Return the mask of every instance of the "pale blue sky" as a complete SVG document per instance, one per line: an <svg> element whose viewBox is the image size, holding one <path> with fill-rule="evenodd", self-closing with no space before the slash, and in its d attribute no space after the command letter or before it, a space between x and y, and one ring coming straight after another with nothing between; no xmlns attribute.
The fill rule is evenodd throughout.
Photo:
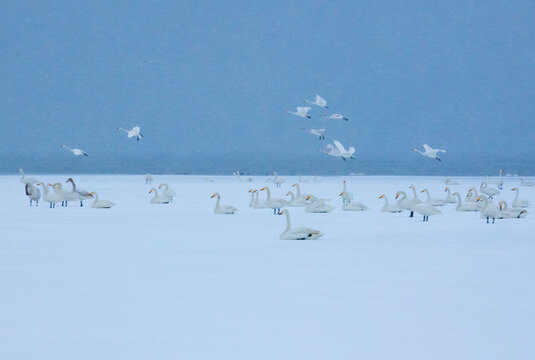
<svg viewBox="0 0 535 360"><path fill-rule="evenodd" d="M503 167L508 173L535 174L535 1L467 1L430 2L412 1L9 1L0 2L0 124L0 173L14 173L19 166L30 173L47 172L80 173L102 172L125 173L229 173L234 169L256 173L270 172L314 174L362 172L373 174L491 174ZM346 162L318 153L320 141L298 130L303 127L327 128L327 141L338 140L357 149L357 160ZM349 123L321 119L322 109L313 106L311 121L283 113L318 94L326 98L333 112L344 113L352 119ZM409 151L425 143L447 150L442 164ZM146 137L138 143L116 130L117 126L128 128L139 124ZM59 147L63 143L86 150L90 157L76 158Z"/></svg>

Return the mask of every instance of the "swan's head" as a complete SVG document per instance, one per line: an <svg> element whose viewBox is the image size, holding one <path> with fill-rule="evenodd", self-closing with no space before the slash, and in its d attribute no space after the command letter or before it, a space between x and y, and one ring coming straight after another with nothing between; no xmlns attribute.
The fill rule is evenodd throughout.
<svg viewBox="0 0 535 360"><path fill-rule="evenodd" d="M92 198L93 197L95 196L94 192L90 192L89 194Z"/></svg>
<svg viewBox="0 0 535 360"><path fill-rule="evenodd" d="M40 183L35 184L38 186L43 185Z"/></svg>
<svg viewBox="0 0 535 360"><path fill-rule="evenodd" d="M343 196L344 192L341 192L339 195L339 196Z"/></svg>
<svg viewBox="0 0 535 360"><path fill-rule="evenodd" d="M344 185L346 182L346 180L343 180Z"/></svg>
<svg viewBox="0 0 535 360"><path fill-rule="evenodd" d="M307 196L306 200L310 200L310 196Z"/></svg>
<svg viewBox="0 0 535 360"><path fill-rule="evenodd" d="M396 193L395 199L398 199L400 195L399 193L400 192Z"/></svg>
<svg viewBox="0 0 535 360"><path fill-rule="evenodd" d="M153 191L153 190L152 188L149 192L150 195Z"/></svg>
<svg viewBox="0 0 535 360"><path fill-rule="evenodd" d="M446 192L449 190L447 186L445 189L445 193Z"/></svg>
<svg viewBox="0 0 535 360"><path fill-rule="evenodd" d="M420 191L422 194L425 190L426 189Z"/></svg>
<svg viewBox="0 0 535 360"><path fill-rule="evenodd" d="M381 195L379 198L379 199L384 198L384 195Z"/></svg>
<svg viewBox="0 0 535 360"><path fill-rule="evenodd" d="M293 183L295 184L292 184L292 186L297 186L297 183Z"/></svg>
<svg viewBox="0 0 535 360"><path fill-rule="evenodd" d="M503 203L501 201L499 204L499 208L501 211L503 207Z"/></svg>
<svg viewBox="0 0 535 360"><path fill-rule="evenodd" d="M278 214L280 215L284 214L284 210L280 210L282 211Z"/></svg>
<svg viewBox="0 0 535 360"><path fill-rule="evenodd" d="M66 183L69 182L73 182L73 180L74 179L70 178L66 181Z"/></svg>
<svg viewBox="0 0 535 360"><path fill-rule="evenodd" d="M455 192L452 194L454 196L458 194L459 193Z"/></svg>
<svg viewBox="0 0 535 360"><path fill-rule="evenodd" d="M264 187L259 190L262 191L266 189L266 187Z"/></svg>
<svg viewBox="0 0 535 360"><path fill-rule="evenodd" d="M415 189L415 186L414 185L410 185L409 188L411 189Z"/></svg>

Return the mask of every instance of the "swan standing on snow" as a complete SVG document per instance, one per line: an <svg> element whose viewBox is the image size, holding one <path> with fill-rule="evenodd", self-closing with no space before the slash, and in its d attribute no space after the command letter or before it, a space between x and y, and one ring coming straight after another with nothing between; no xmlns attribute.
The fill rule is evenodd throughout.
<svg viewBox="0 0 535 360"><path fill-rule="evenodd" d="M80 207L83 207L83 201L89 199L93 197L90 194L90 193L83 189L77 189L76 185L71 177L66 181L66 183L69 182L72 184L72 188L71 192L77 194L77 199L80 200Z"/></svg>
<svg viewBox="0 0 535 360"><path fill-rule="evenodd" d="M40 182L34 178L31 178L25 177L24 172L20 167L18 170L18 171L22 176L20 180L21 183L26 184L36 185L36 184Z"/></svg>
<svg viewBox="0 0 535 360"><path fill-rule="evenodd" d="M58 194L49 192L49 186L51 186L51 184L40 183L36 183L37 186L41 185L43 188L43 194L42 198L44 201L49 203L49 208L55 208L55 204L58 202L62 201L62 199Z"/></svg>
<svg viewBox="0 0 535 360"><path fill-rule="evenodd" d="M90 195L95 198L91 205L92 208L98 208L107 209L112 207L116 205L116 204L112 202L107 200L103 200L99 199L98 194L95 192L91 192Z"/></svg>
<svg viewBox="0 0 535 360"><path fill-rule="evenodd" d="M423 221L425 222L429 221L429 217L430 215L434 215L441 214L441 211L435 208L435 207L428 203L419 203L415 205L414 206L414 211L418 212L419 214L423 215Z"/></svg>
<svg viewBox="0 0 535 360"><path fill-rule="evenodd" d="M490 203L489 202L488 198L484 195L480 195L477 200L477 202L479 202L483 204L483 206L479 209L481 216L481 218L486 218L487 222L488 224L491 217L493 225L495 222L495 218L498 217L499 211L499 209L494 205Z"/></svg>
<svg viewBox="0 0 535 360"><path fill-rule="evenodd" d="M175 191L171 188L165 183L163 183L159 185L158 189L164 188L161 192L162 192L162 197L164 197L168 198L170 202L173 202L173 199L176 195Z"/></svg>
<svg viewBox="0 0 535 360"><path fill-rule="evenodd" d="M319 137L319 140L324 140L325 138L325 133L326 129L306 129L302 128L301 130L305 130L309 133L311 134Z"/></svg>
<svg viewBox="0 0 535 360"><path fill-rule="evenodd" d="M447 151L439 149L435 149L431 148L428 144L423 144L424 152L421 151L416 149L412 149L412 151L417 152L425 156L441 161L441 160L437 155L438 151L439 152L447 153L445 152Z"/></svg>
<svg viewBox="0 0 535 360"><path fill-rule="evenodd" d="M345 117L344 115L340 114L336 113L338 114L333 114L329 116L323 115L321 116L327 119L338 120L342 120L349 121L349 118Z"/></svg>
<svg viewBox="0 0 535 360"><path fill-rule="evenodd" d="M280 235L280 240L305 240L309 239L312 240L317 239L324 235L318 230L311 229L303 227L293 228L291 226L290 215L288 210L284 208L279 215L286 214L286 227L284 231Z"/></svg>
<svg viewBox="0 0 535 360"><path fill-rule="evenodd" d="M427 194L427 198L426 203L427 203L434 206L443 206L447 203L444 200L436 198L431 198L428 189L424 188L426 189L421 190L421 193L425 192Z"/></svg>
<svg viewBox="0 0 535 360"><path fill-rule="evenodd" d="M54 183L52 186L55 192L61 199L61 206L68 206L68 202L70 201L74 201L78 200L78 194L75 193L71 191L64 190L61 183Z"/></svg>
<svg viewBox="0 0 535 360"><path fill-rule="evenodd" d="M521 179L520 177L521 181L520 185L523 186L530 186L530 187L535 185L535 183L531 181L527 181L522 178Z"/></svg>
<svg viewBox="0 0 535 360"><path fill-rule="evenodd" d="M447 195L445 199L444 200L445 203L450 203L452 204L457 203L455 196L453 196L450 192L450 191L449 187L446 187L445 190L446 193L447 191Z"/></svg>
<svg viewBox="0 0 535 360"><path fill-rule="evenodd" d="M267 195L267 198L265 202L265 208L269 208L273 209L275 215L276 214L280 214L282 208L286 206L288 202L283 199L277 198L271 198L270 189L266 186L259 190L264 191L266 191Z"/></svg>
<svg viewBox="0 0 535 360"><path fill-rule="evenodd" d="M145 136L141 133L140 132L140 128L139 126L135 126L130 130L125 129L118 127L120 128L116 128L119 130L127 133L128 137L129 138L136 137L136 141L138 141Z"/></svg>
<svg viewBox="0 0 535 360"><path fill-rule="evenodd" d="M509 209L506 201L503 200L499 202L499 211L497 217L501 219L510 218L522 218L526 216L527 216L528 212L527 210L519 208L513 208Z"/></svg>
<svg viewBox="0 0 535 360"><path fill-rule="evenodd" d="M220 197L219 193L215 192L211 197L212 198L216 197L217 200L216 205L214 209L214 213L217 214L234 214L238 209L232 206L228 205L221 205L220 202Z"/></svg>
<svg viewBox="0 0 535 360"><path fill-rule="evenodd" d="M311 117L307 114L308 112L311 108L309 107L297 107L297 111L295 112L291 112L293 111L286 110L286 113L293 114L300 117L311 119Z"/></svg>
<svg viewBox="0 0 535 360"><path fill-rule="evenodd" d="M456 211L479 211L479 209L476 203L474 202L470 202L462 203L462 201L459 193L456 192L451 195L458 197L457 198L458 201L456 207Z"/></svg>
<svg viewBox="0 0 535 360"><path fill-rule="evenodd" d="M403 209L409 210L411 212L410 213L409 217L413 217L414 213L414 206L417 204L416 199L409 199L404 191L398 191L396 194L395 199L398 200L396 204L398 208Z"/></svg>
<svg viewBox="0 0 535 360"><path fill-rule="evenodd" d="M479 197L477 190L475 187L473 187L469 189L465 199L465 202L477 202L477 198ZM475 193L475 197L474 195Z"/></svg>
<svg viewBox="0 0 535 360"><path fill-rule="evenodd" d="M496 195L500 194L500 191L495 188L491 187L488 186L486 182L482 182L480 186L480 192L486 195L491 199L492 199L494 195Z"/></svg>
<svg viewBox="0 0 535 360"><path fill-rule="evenodd" d="M330 109L329 108L327 105L327 101L320 96L321 95L316 95L315 99L314 101L304 100L305 103L309 103L317 106L322 107L326 109Z"/></svg>
<svg viewBox="0 0 535 360"><path fill-rule="evenodd" d="M163 196L159 195L157 190L155 188L151 188L149 192L149 194L153 193L154 191L154 195L152 199L151 197L150 203L153 204L169 204L170 200L168 197Z"/></svg>
<svg viewBox="0 0 535 360"><path fill-rule="evenodd" d="M341 193L338 195L342 197L343 203L344 204L353 200L353 195L351 192L347 191L346 182L346 180L343 180L343 189Z"/></svg>
<svg viewBox="0 0 535 360"><path fill-rule="evenodd" d="M61 145L61 147L70 151L76 156L78 156L83 155L87 157L89 155L86 152L80 149L67 147L66 145Z"/></svg>
<svg viewBox="0 0 535 360"><path fill-rule="evenodd" d="M253 204L253 208L258 209L262 209L266 208L265 202L259 200L259 194L258 190L255 189L253 192L255 195L255 199Z"/></svg>
<svg viewBox="0 0 535 360"><path fill-rule="evenodd" d="M37 186L27 183L25 185L25 194L29 197L30 201L30 206L32 206L32 202L35 201L36 203L36 208L38 205L38 203L41 196L41 193Z"/></svg>
<svg viewBox="0 0 535 360"><path fill-rule="evenodd" d="M446 179L445 182L446 185L460 185L460 183L456 181L453 181L449 179Z"/></svg>
<svg viewBox="0 0 535 360"><path fill-rule="evenodd" d="M145 183L147 184L151 184L153 180L153 178L151 174L149 173L148 172L145 176Z"/></svg>
<svg viewBox="0 0 535 360"><path fill-rule="evenodd" d="M381 212L384 212L397 213L402 211L403 210L396 205L390 205L388 199L385 194L382 194L379 198L379 199L384 198L385 200L385 205L381 208Z"/></svg>
<svg viewBox="0 0 535 360"><path fill-rule="evenodd" d="M503 173L503 171L501 168L499 171L499 177L496 179L491 180L490 183L493 184L497 185L499 190L503 189L503 187L504 181L502 177Z"/></svg>
<svg viewBox="0 0 535 360"><path fill-rule="evenodd" d="M272 178L272 182L276 184L276 187L281 187L281 184L285 183L285 180L282 178L278 177L277 173L275 172L273 173L274 177Z"/></svg>
<svg viewBox="0 0 535 360"><path fill-rule="evenodd" d="M515 191L516 193L515 198L512 203L513 208L524 208L529 206L530 205L528 200L520 199L518 198L519 194L519 189L515 187L516 188L511 189L511 191Z"/></svg>

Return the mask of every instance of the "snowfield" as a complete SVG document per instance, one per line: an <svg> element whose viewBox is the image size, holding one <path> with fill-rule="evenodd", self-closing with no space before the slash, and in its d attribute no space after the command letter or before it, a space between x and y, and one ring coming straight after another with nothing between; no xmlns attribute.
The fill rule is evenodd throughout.
<svg viewBox="0 0 535 360"><path fill-rule="evenodd" d="M285 226L285 217L274 215L270 209L250 209L248 189L269 185L273 196L283 197L296 177L283 176L287 182L280 188L265 182L266 176L256 176L253 183L238 182L234 177L212 177L214 182L203 182L203 176L154 176L153 187L165 181L178 193L171 205L152 205L143 176L83 176L73 176L79 188L98 192L100 197L118 204L113 209L92 209L88 200L82 209L74 201L66 208L49 209L45 202L31 208L18 176L0 176L2 200L0 232L0 358L8 360L27 359L115 359L448 359L535 359L535 214L530 207L527 218L498 220L487 225L478 213L456 213L454 204L442 208L443 215L432 216L426 224L419 215L381 213L384 192L392 203L398 189L412 196L409 185L429 189L432 197L445 197L443 177L321 177L301 184L301 191L326 198L337 208L328 214L306 214L302 208L290 208L293 226L305 226L321 230L326 235L315 241L278 240ZM348 180L348 190L371 209L364 212L342 212L340 194L343 179ZM213 192L220 192L222 203L238 207L236 215L214 215ZM478 188L483 178L451 178L462 184L449 187L463 196L472 185ZM519 178L505 178L503 193L494 200L506 199L510 207ZM30 175L45 182L64 182L71 175ZM520 197L535 203L535 188L521 187Z"/></svg>

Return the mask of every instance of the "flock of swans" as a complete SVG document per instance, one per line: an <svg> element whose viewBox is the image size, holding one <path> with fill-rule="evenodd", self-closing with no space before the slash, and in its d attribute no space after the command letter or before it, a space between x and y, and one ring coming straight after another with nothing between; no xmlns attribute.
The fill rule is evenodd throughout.
<svg viewBox="0 0 535 360"><path fill-rule="evenodd" d="M529 201L520 197L520 187L525 186L529 187L535 184L522 178L519 185L510 190L515 192L510 208L506 200L502 199L495 204L494 198L503 194L503 180L500 172L500 178L483 180L478 187L471 187L464 196L451 188L460 184L450 179L445 180L444 196L432 197L427 187L419 190L413 185L409 186L409 196L405 190L399 190L395 195L392 203L386 194L377 197L385 201L380 211L384 213L399 213L408 211L410 219L416 213L421 215L423 222L429 221L429 217L442 214L441 207L454 205L457 212L479 212L481 217L489 223L499 219L524 218L528 213ZM317 230L301 227L292 229L289 208L303 208L305 213L328 214L336 207L329 203L331 199L321 198L310 193L301 192L301 185L297 182L291 185L284 198L272 196L269 186L249 190L250 199L249 204L250 209L268 209L277 215L285 215L287 224L284 232L280 234L280 239L313 239L321 237L323 233ZM66 189L61 182L53 184L39 181L37 179L25 176L23 170L19 169L21 176L20 182L25 185L25 193L30 201L30 206L37 206L40 199L48 203L50 208L55 208L57 203L67 207L69 202L76 201L83 207L85 200L93 199L91 208L108 209L116 205L112 201L99 198L95 191L91 192L78 188L71 177L64 182L70 184L72 188ZM366 211L370 209L367 205L357 200L344 179L338 196L342 202L341 207L342 211ZM148 191L151 195L150 204L171 204L176 193L168 184L162 183L157 188L153 187ZM216 192L210 197L216 199L214 214L235 214L239 211L235 206L221 204L221 194ZM273 177L266 180L280 187L287 182L275 172ZM148 173L145 177L145 184L152 184L153 176Z"/></svg>
<svg viewBox="0 0 535 360"><path fill-rule="evenodd" d="M356 151L352 145L347 149L337 140L333 140L333 144L327 144L325 148L319 150L330 156L340 158L344 161L348 159L355 159L354 155ZM412 151L417 152L424 156L441 161L437 154L438 153L446 153L445 150L431 148L428 144L423 144L424 152L417 149L412 149ZM312 107L297 107L296 111L285 110L288 113L302 118L311 119L313 118L308 114ZM314 128L308 129L302 128L299 130L304 130L313 135L317 136L319 140L325 140L326 128L320 128L318 129ZM304 102L326 109L330 109L327 105L327 101L319 95L316 96L314 101L304 100ZM340 120L349 121L348 117L338 113L327 115L323 114L319 117L332 120Z"/></svg>

